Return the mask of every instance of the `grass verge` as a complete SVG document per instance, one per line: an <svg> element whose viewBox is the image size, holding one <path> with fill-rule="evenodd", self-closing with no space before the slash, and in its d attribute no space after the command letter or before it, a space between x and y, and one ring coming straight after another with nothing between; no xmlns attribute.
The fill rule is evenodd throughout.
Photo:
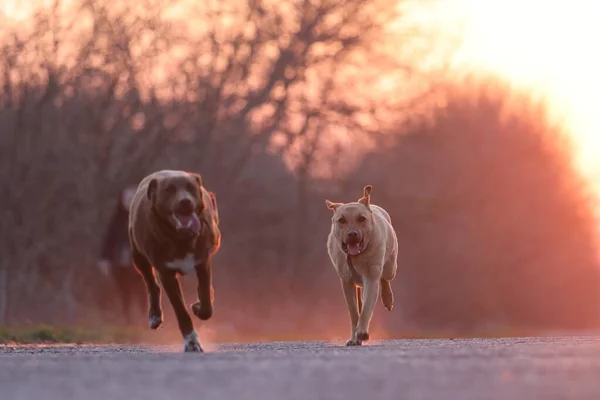
<svg viewBox="0 0 600 400"><path fill-rule="evenodd" d="M128 344L140 342L140 333L136 330L124 328L112 328L98 329L75 327L70 326L66 327L43 325L35 325L37 326L19 327L0 327L0 344L49 344L70 343L83 344L92 343L97 344L120 343Z"/></svg>

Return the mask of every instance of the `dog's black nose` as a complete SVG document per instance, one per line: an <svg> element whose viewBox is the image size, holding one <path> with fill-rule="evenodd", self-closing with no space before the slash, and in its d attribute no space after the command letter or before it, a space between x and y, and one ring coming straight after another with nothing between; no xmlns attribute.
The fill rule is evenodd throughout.
<svg viewBox="0 0 600 400"><path fill-rule="evenodd" d="M194 206L191 200L186 198L179 201L179 203L177 207L177 212L181 213L182 214L190 214L194 212Z"/></svg>
<svg viewBox="0 0 600 400"><path fill-rule="evenodd" d="M357 239L358 237L358 232L356 231L349 231L348 234L348 238L353 239Z"/></svg>

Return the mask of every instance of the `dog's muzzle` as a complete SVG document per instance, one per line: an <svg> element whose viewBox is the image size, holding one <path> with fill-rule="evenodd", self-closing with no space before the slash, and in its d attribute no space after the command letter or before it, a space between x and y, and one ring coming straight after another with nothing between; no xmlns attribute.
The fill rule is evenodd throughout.
<svg viewBox="0 0 600 400"><path fill-rule="evenodd" d="M195 237L199 235L201 228L201 222L198 216L194 211L194 204L188 199L184 199L180 201L172 215L172 219L176 230L178 233L192 237Z"/></svg>
<svg viewBox="0 0 600 400"><path fill-rule="evenodd" d="M346 240L342 242L342 249L346 254L351 255L356 255L361 253L364 249L364 241L358 231L352 230L347 233Z"/></svg>

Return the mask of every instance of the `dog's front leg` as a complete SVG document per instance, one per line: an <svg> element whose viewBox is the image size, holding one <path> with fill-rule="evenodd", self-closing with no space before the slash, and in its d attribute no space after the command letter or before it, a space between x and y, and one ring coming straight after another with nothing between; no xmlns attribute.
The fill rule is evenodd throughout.
<svg viewBox="0 0 600 400"><path fill-rule="evenodd" d="M179 328L184 340L184 352L203 352L191 319L187 311L184 303L183 296L180 285L175 272L163 269L160 271L160 277L164 290L170 301L178 322Z"/></svg>
<svg viewBox="0 0 600 400"><path fill-rule="evenodd" d="M352 326L351 333L351 338L347 341L346 346L354 346L361 345L361 341L357 339L357 330L356 330L359 317L359 312L357 308L357 291L353 279L346 279L342 278L341 282L347 306L350 316Z"/></svg>
<svg viewBox="0 0 600 400"><path fill-rule="evenodd" d="M196 270L198 283L197 284L197 289L198 301L192 305L192 311L200 320L207 320L211 318L213 311L214 290L212 284L212 269L211 260L209 257L206 262L196 264L195 268Z"/></svg>
<svg viewBox="0 0 600 400"><path fill-rule="evenodd" d="M363 289L364 293L363 307L358 319L356 334L356 338L361 341L365 341L369 340L369 327L374 308L378 298L380 289L380 283L378 278L367 278L363 277L364 287Z"/></svg>
<svg viewBox="0 0 600 400"><path fill-rule="evenodd" d="M146 286L148 297L148 312L149 324L151 329L157 329L162 323L162 313L160 295L160 289L156 280L153 269L147 258L143 256L140 252L133 248L133 257L134 265L138 272L142 276Z"/></svg>

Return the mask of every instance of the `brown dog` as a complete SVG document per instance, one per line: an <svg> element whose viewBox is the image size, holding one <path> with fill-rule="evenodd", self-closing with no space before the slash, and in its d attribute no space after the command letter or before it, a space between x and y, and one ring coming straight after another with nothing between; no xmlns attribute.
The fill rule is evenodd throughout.
<svg viewBox="0 0 600 400"><path fill-rule="evenodd" d="M391 311L394 303L391 281L395 278L397 267L398 241L388 213L382 208L369 202L372 186L368 185L363 188L363 197L356 202L346 203L336 203L326 200L326 205L333 213L332 224L327 243L328 253L334 267L339 275L351 320L351 338L347 341L346 346L356 346L369 339L369 326L377 299L381 293L382 302L387 309Z"/></svg>
<svg viewBox="0 0 600 400"><path fill-rule="evenodd" d="M195 274L198 280L197 289L198 301L192 305L192 312L203 321L209 319L213 313L213 297L211 257L219 250L221 237L219 227L219 220L215 195L204 188L200 175L183 171L162 170L145 177L140 183L131 203L129 221L129 234L133 260L137 269L145 281L149 299L149 321L151 329L157 329L162 323L160 292L154 273L154 269L158 272L163 288L173 307L184 342L184 352L199 352L203 351L189 314L186 308L177 275Z"/></svg>

